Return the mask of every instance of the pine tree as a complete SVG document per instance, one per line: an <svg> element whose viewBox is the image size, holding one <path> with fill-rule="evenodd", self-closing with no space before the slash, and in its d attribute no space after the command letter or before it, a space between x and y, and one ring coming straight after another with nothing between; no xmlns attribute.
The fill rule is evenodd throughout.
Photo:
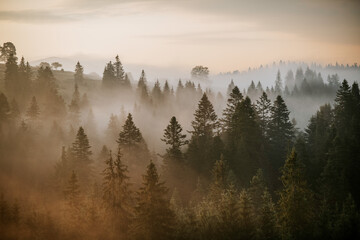
<svg viewBox="0 0 360 240"><path fill-rule="evenodd" d="M313 194L308 188L307 183L305 179L303 166L301 162L300 162L294 148L292 151L288 157L282 169L282 173L281 180L283 185L283 189L280 193L280 198L278 203L279 207L279 222L280 224L282 237L288 239L305 239L312 236L312 226L314 217L313 200Z"/></svg>
<svg viewBox="0 0 360 240"><path fill-rule="evenodd" d="M163 94L161 90L159 81L157 80L155 83L153 88L152 91L151 95L153 100L156 102L162 102L163 96Z"/></svg>
<svg viewBox="0 0 360 240"><path fill-rule="evenodd" d="M116 78L114 66L111 61L105 66L103 74L102 83L103 87L107 89L110 89L116 86Z"/></svg>
<svg viewBox="0 0 360 240"><path fill-rule="evenodd" d="M71 115L70 114L71 121L72 121L74 125L78 125L80 122L80 94L78 89L78 85L79 84L75 83L73 96L72 97L71 103L69 106L69 111Z"/></svg>
<svg viewBox="0 0 360 240"><path fill-rule="evenodd" d="M7 95L14 97L16 97L15 96L17 92L17 88L19 87L18 82L18 72L17 57L13 54L11 53L7 59L5 66L5 74L4 78L5 82L5 88L7 92Z"/></svg>
<svg viewBox="0 0 360 240"><path fill-rule="evenodd" d="M64 192L67 202L70 207L71 208L75 209L79 209L81 203L80 194L80 188L77 176L73 170L67 186Z"/></svg>
<svg viewBox="0 0 360 240"><path fill-rule="evenodd" d="M265 168L263 161L263 154L262 139L260 129L256 121L256 116L254 108L249 97L246 97L244 101L237 105L229 127L229 140L227 147L229 158L231 168L239 178L243 184L248 184L251 178L255 173L258 168Z"/></svg>
<svg viewBox="0 0 360 240"><path fill-rule="evenodd" d="M119 86L124 84L125 78L125 74L122 63L121 62L118 55L115 58L114 68L115 70L115 77L117 82L117 86L118 84Z"/></svg>
<svg viewBox="0 0 360 240"><path fill-rule="evenodd" d="M189 164L197 170L208 174L216 159L220 157L220 153L213 153L212 150L215 149L214 140L214 134L217 129L218 125L217 117L215 112L211 103L208 99L205 92L198 105L198 109L194 113L195 119L192 123L193 130L188 132L192 133L191 139L189 144L188 153L187 151Z"/></svg>
<svg viewBox="0 0 360 240"><path fill-rule="evenodd" d="M266 138L268 138L269 127L271 115L271 111L272 105L271 107L271 102L268 98L267 94L264 92L263 91L262 95L259 100L256 101L256 110L259 120L259 126L261 130L262 135Z"/></svg>
<svg viewBox="0 0 360 240"><path fill-rule="evenodd" d="M119 137L117 141L118 144L124 147L128 148L137 144L141 142L142 140L142 136L139 129L135 126L134 121L133 123L132 115L129 113L125 123L123 127L123 130L120 132Z"/></svg>
<svg viewBox="0 0 360 240"><path fill-rule="evenodd" d="M81 185L85 184L89 185L88 184L90 180L90 176L92 175L91 163L92 165L91 154L92 156L91 147L88 138L84 131L83 127L80 127L77 133L75 141L72 145L72 146L71 150L73 159L74 169L78 174Z"/></svg>
<svg viewBox="0 0 360 240"><path fill-rule="evenodd" d="M271 162L275 170L279 169L282 165L288 151L288 149L292 147L292 143L294 136L294 131L293 126L289 118L289 112L285 103L281 96L277 96L276 100L274 102L271 113L271 119L269 125L269 133L271 152Z"/></svg>
<svg viewBox="0 0 360 240"><path fill-rule="evenodd" d="M23 103L27 98L29 94L29 90L31 86L31 70L29 65L28 62L26 64L24 57L22 57L18 68L18 79L19 83L17 87L18 89L18 98L22 101L19 101ZM30 69L30 73L29 75L29 71Z"/></svg>
<svg viewBox="0 0 360 240"><path fill-rule="evenodd" d="M222 127L223 131L229 130L228 129L235 111L236 106L243 100L243 96L237 86L234 86L229 94L229 97L227 101L227 107L224 109L223 114L223 118L220 120L222 124Z"/></svg>
<svg viewBox="0 0 360 240"><path fill-rule="evenodd" d="M187 141L185 140L186 136L185 134L182 134L182 128L180 124L178 122L175 116L174 115L171 119L169 124L164 131L164 134L162 139L161 140L170 147L166 149L166 154L165 158L179 161L179 160L183 159L182 153L181 150L181 146L187 144Z"/></svg>
<svg viewBox="0 0 360 240"><path fill-rule="evenodd" d="M262 204L260 210L259 223L258 221L259 229L259 233L257 234L259 239L267 239L272 240L279 239L279 235L277 229L277 221L276 216L275 205L272 200L270 193L266 190L263 192L262 199Z"/></svg>
<svg viewBox="0 0 360 240"><path fill-rule="evenodd" d="M281 77L280 72L280 70L278 70L276 79L275 84L275 94L277 95L281 95L282 93L283 86Z"/></svg>
<svg viewBox="0 0 360 240"><path fill-rule="evenodd" d="M256 229L254 217L254 211L252 202L251 198L245 189L243 189L240 194L239 205L240 230L240 239L253 239L255 236L255 231Z"/></svg>
<svg viewBox="0 0 360 240"><path fill-rule="evenodd" d="M228 181L228 167L223 155L221 155L220 159L216 161L211 172L212 174L213 181L210 187L210 191L209 198L214 201L216 202L216 201L220 200L221 195L230 185Z"/></svg>
<svg viewBox="0 0 360 240"><path fill-rule="evenodd" d="M138 96L144 103L148 103L149 97L149 95L147 86L147 82L144 70L142 70L141 75L138 82L137 91Z"/></svg>
<svg viewBox="0 0 360 240"><path fill-rule="evenodd" d="M33 120L37 119L40 113L40 110L35 96L33 96L31 102L31 103L27 111L27 116L32 120Z"/></svg>
<svg viewBox="0 0 360 240"><path fill-rule="evenodd" d="M75 71L74 76L75 84L79 84L83 83L84 79L83 72L84 70L82 66L79 61L78 61L75 67Z"/></svg>
<svg viewBox="0 0 360 240"><path fill-rule="evenodd" d="M208 99L206 93L204 93L198 105L198 109L196 111L194 115L195 119L192 123L193 131L189 131L195 136L200 137L202 136L207 137L212 137L214 134L216 130L218 125L217 118L216 114L211 103Z"/></svg>
<svg viewBox="0 0 360 240"><path fill-rule="evenodd" d="M174 214L170 208L170 204L167 198L167 189L162 182L160 182L156 167L152 161L147 167L146 173L143 177L143 183L137 195L137 204L135 208L135 216L132 228L132 232L134 239L146 239L150 240L161 239L171 239L173 233L173 229L175 217Z"/></svg>

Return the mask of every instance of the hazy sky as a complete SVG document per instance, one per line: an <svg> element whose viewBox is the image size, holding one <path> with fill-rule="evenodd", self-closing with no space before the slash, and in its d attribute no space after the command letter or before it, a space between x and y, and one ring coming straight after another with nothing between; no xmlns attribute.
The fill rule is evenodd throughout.
<svg viewBox="0 0 360 240"><path fill-rule="evenodd" d="M221 71L241 70L280 60L288 60L315 61L321 63L349 63L360 62L360 1L356 0L254 0L250 1L238 0L146 0L142 1L114 0L0 0L0 42L12 41L17 47L18 54L30 60L48 57L76 57L82 55L112 59L117 53L125 63L161 66L174 66L189 67L200 64L208 66L213 73Z"/></svg>

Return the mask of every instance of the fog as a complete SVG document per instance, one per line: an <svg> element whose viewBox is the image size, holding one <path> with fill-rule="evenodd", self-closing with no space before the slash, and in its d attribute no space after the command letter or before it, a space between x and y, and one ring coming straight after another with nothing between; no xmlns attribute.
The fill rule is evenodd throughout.
<svg viewBox="0 0 360 240"><path fill-rule="evenodd" d="M206 239L213 234L211 224L235 224L245 240L257 229L264 236L281 235L273 224L274 233L266 233L262 222L256 218L263 206L260 199L265 198L275 215L275 209L272 200L280 207L284 198L276 193L288 186L278 181L291 160L296 158L295 147L306 167L309 189L304 187L304 191L318 191L317 181L322 178L326 162L311 162L312 145L311 140L314 119L332 118L341 104L338 99L347 85L356 99L357 83L360 78L360 67L356 65L323 65L300 62L279 62L227 73L215 73L203 66L197 66L192 69L132 65L117 58L84 60L57 58L48 58L28 63L10 53L5 64L0 64L0 159L1 227L0 234L3 239L121 239L155 239L187 239L191 236ZM240 210L239 221L230 219L224 220L223 211L235 206L243 209L247 201L251 202L253 227L246 225L245 210ZM234 233L216 229L217 240ZM152 218L163 227L159 230L151 225ZM349 188L356 202L360 200L353 189ZM191 221L196 221L197 230L191 229ZM325 123L321 126L330 128L332 124ZM54 62L59 62L62 66L57 68ZM153 196L154 202L145 202ZM204 223L211 220L210 226Z"/></svg>

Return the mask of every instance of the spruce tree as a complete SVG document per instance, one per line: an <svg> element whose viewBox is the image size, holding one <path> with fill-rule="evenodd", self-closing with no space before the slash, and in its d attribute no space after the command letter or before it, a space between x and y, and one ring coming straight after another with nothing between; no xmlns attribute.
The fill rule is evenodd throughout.
<svg viewBox="0 0 360 240"><path fill-rule="evenodd" d="M83 72L84 70L82 66L79 61L78 61L75 67L75 71L74 76L75 84L79 84L83 83L84 79Z"/></svg>
<svg viewBox="0 0 360 240"><path fill-rule="evenodd" d="M277 95L281 95L282 93L283 86L281 77L280 70L278 70L275 83L275 94Z"/></svg>
<svg viewBox="0 0 360 240"><path fill-rule="evenodd" d="M126 148L129 148L141 142L142 140L142 136L139 129L136 127L133 121L132 115L129 113L125 123L123 127L123 129L120 133L117 142L120 146L122 146Z"/></svg>
<svg viewBox="0 0 360 240"><path fill-rule="evenodd" d="M221 119L220 120L222 124L222 127L223 131L227 131L231 122L231 120L234 114L236 106L243 100L243 96L237 86L234 86L229 94L229 97L227 101L227 105L223 112L223 118Z"/></svg>
<svg viewBox="0 0 360 240"><path fill-rule="evenodd" d="M276 172L282 165L287 153L289 148L291 148L294 136L294 132L293 125L290 120L289 117L290 112L288 110L283 98L279 95L274 102L271 113L271 117L269 125L269 131L271 158L271 164Z"/></svg>
<svg viewBox="0 0 360 240"><path fill-rule="evenodd" d="M78 125L80 122L80 94L78 88L78 84L76 83L75 82L74 91L71 102L69 106L70 118L74 125Z"/></svg>
<svg viewBox="0 0 360 240"><path fill-rule="evenodd" d="M115 70L114 66L111 61L105 66L103 74L102 83L103 87L107 89L110 89L116 86L116 81Z"/></svg>
<svg viewBox="0 0 360 240"><path fill-rule="evenodd" d="M314 217L313 200L313 194L309 189L306 182L302 163L300 162L294 148L291 152L286 160L282 170L282 174L281 179L283 187L280 193L280 198L278 203L279 207L279 222L281 229L281 234L284 239L305 239L311 236Z"/></svg>
<svg viewBox="0 0 360 240"><path fill-rule="evenodd" d="M259 100L256 101L256 111L258 116L259 126L261 130L262 135L266 138L268 138L269 131L269 127L271 115L271 111L272 105L271 107L271 102L268 98L267 94L264 92L263 92Z"/></svg>
<svg viewBox="0 0 360 240"><path fill-rule="evenodd" d="M141 75L138 82L137 89L137 94L141 101L145 102L143 103L148 103L149 97L148 89L147 84L147 82L144 70L142 70Z"/></svg>
<svg viewBox="0 0 360 240"><path fill-rule="evenodd" d="M194 113L195 119L192 123L193 130L189 131L192 135L189 144L188 153L187 151L189 164L198 171L208 174L216 159L220 157L220 153L215 153L211 151L215 149L214 140L214 134L217 129L218 125L217 117L215 112L211 103L208 99L205 92L198 105L198 109Z"/></svg>
<svg viewBox="0 0 360 240"><path fill-rule="evenodd" d="M15 96L18 91L19 86L18 81L18 72L17 57L12 53L11 52L9 56L7 59L5 66L5 73L4 77L5 83L5 89L7 93L7 95L11 97L15 97Z"/></svg>
<svg viewBox="0 0 360 240"><path fill-rule="evenodd" d="M171 119L169 124L164 131L164 134L162 139L161 140L167 145L170 147L166 149L166 154L165 158L174 160L178 161L183 159L183 158L181 150L181 146L187 144L187 141L185 140L186 136L185 134L182 134L182 128L180 124L178 122L175 116L174 115Z"/></svg>
<svg viewBox="0 0 360 240"><path fill-rule="evenodd" d="M260 129L256 121L256 116L254 108L249 97L246 97L245 100L237 105L229 127L229 141L226 147L228 151L230 166L238 177L242 184L248 184L251 178L255 173L258 168L266 168L263 159L264 159L263 154L262 139Z"/></svg>
<svg viewBox="0 0 360 240"><path fill-rule="evenodd" d="M255 237L256 225L254 214L254 207L252 203L251 197L245 189L243 189L240 194L239 204L240 232L240 239L252 239Z"/></svg>
<svg viewBox="0 0 360 240"><path fill-rule="evenodd" d="M132 226L132 234L135 239L147 239L151 240L160 239L171 239L173 235L173 229L175 218L174 214L170 208L170 203L167 197L167 189L162 181L161 183L156 168L151 160L145 175L143 175L143 181L142 186L137 194L137 204L135 208L135 217Z"/></svg>
<svg viewBox="0 0 360 240"><path fill-rule="evenodd" d="M73 170L72 173L67 185L67 186L64 192L67 202L70 207L70 208L77 209L77 211L80 207L80 188L76 173Z"/></svg>
<svg viewBox="0 0 360 240"><path fill-rule="evenodd" d="M119 86L124 84L125 78L125 74L122 63L121 62L118 55L115 58L114 67L115 71L115 75L116 81Z"/></svg>
<svg viewBox="0 0 360 240"><path fill-rule="evenodd" d="M88 138L84 131L83 127L80 127L77 133L76 138L73 144L71 149L73 160L74 169L78 174L81 185L86 184L88 185L89 182L91 178L90 178L92 174L92 170L91 163L92 165L91 154L92 156L91 147Z"/></svg>
<svg viewBox="0 0 360 240"><path fill-rule="evenodd" d="M119 231L122 236L127 233L129 225L131 214L131 205L132 201L128 174L127 167L123 164L121 159L122 155L119 147L115 162L113 159L111 151L110 151L108 159L106 161L106 167L103 172L103 200L110 215L111 219L114 223L115 231Z"/></svg>

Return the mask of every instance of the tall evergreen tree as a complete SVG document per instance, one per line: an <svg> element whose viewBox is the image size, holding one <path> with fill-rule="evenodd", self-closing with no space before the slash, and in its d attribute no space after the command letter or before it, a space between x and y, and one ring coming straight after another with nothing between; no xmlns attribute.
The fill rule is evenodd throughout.
<svg viewBox="0 0 360 240"><path fill-rule="evenodd" d="M137 204L135 208L135 215L134 222L132 226L132 232L134 239L146 239L150 240L159 239L171 239L173 235L173 229L175 217L174 214L170 208L170 203L167 197L167 188L165 187L163 182L160 182L156 167L152 161L147 167L146 173L143 177L143 183L137 195Z"/></svg>
<svg viewBox="0 0 360 240"><path fill-rule="evenodd" d="M205 92L198 105L198 109L194 113L195 119L192 123L193 130L189 132L192 133L191 139L189 143L188 153L188 158L189 164L193 167L198 171L208 174L216 159L220 157L220 152L216 153L210 151L216 148L214 139L214 134L217 129L218 125L217 117L215 112L211 103L208 99Z"/></svg>
<svg viewBox="0 0 360 240"><path fill-rule="evenodd" d="M83 72L84 70L82 66L79 61L78 61L75 67L75 71L74 76L75 84L79 84L83 83L84 79Z"/></svg>
<svg viewBox="0 0 360 240"><path fill-rule="evenodd" d="M76 83L75 82L74 91L71 102L69 106L70 118L72 122L74 125L78 125L80 122L80 94L78 88L78 84Z"/></svg>
<svg viewBox="0 0 360 240"><path fill-rule="evenodd" d="M15 96L18 91L19 84L18 83L18 72L17 57L12 53L11 52L9 56L7 59L5 66L5 74L4 78L5 82L5 88L7 92L7 95L11 97L15 97Z"/></svg>
<svg viewBox="0 0 360 240"><path fill-rule="evenodd" d="M249 97L246 97L244 101L240 102L236 107L235 112L231 120L229 131L229 136L230 140L227 145L228 155L229 153L230 166L238 177L242 184L248 184L251 178L259 167L265 168L263 161L263 151L261 133L258 125L256 121L256 116L254 108Z"/></svg>
<svg viewBox="0 0 360 240"><path fill-rule="evenodd" d="M67 186L64 192L65 196L66 199L69 206L74 209L79 209L80 205L80 188L76 173L73 170Z"/></svg>
<svg viewBox="0 0 360 240"><path fill-rule="evenodd" d="M271 116L271 111L272 107L271 102L268 98L267 94L264 92L263 91L262 95L259 100L256 101L256 111L258 116L259 126L261 130L262 135L266 138L268 138L269 132L269 127Z"/></svg>
<svg viewBox="0 0 360 240"><path fill-rule="evenodd" d="M282 165L288 151L288 149L292 147L292 143L294 136L294 131L293 126L289 118L289 112L283 98L279 95L274 102L272 109L271 118L269 125L269 133L271 152L271 164L276 172Z"/></svg>
<svg viewBox="0 0 360 240"><path fill-rule="evenodd" d="M161 140L170 147L166 149L166 154L165 158L168 158L174 160L180 160L183 158L181 150L181 146L187 144L187 141L185 140L186 136L185 134L182 134L182 128L180 124L178 122L175 116L174 115L171 119L169 124L164 131L164 134L162 139Z"/></svg>
<svg viewBox="0 0 360 240"><path fill-rule="evenodd" d="M78 174L81 185L87 184L87 187L90 181L92 173L92 165L91 167L92 162L91 157L92 153L90 144L87 136L83 128L84 127L80 127L77 133L75 141L73 142L71 150L73 159L73 165L74 169Z"/></svg>
<svg viewBox="0 0 360 240"><path fill-rule="evenodd" d="M136 127L133 121L132 115L129 113L125 123L123 127L123 129L120 133L117 142L120 146L122 146L126 148L130 148L132 146L141 142L142 138L142 136L139 129Z"/></svg>
<svg viewBox="0 0 360 240"><path fill-rule="evenodd" d="M125 74L122 63L121 62L118 55L115 58L114 67L115 71L115 75L117 83L117 85L123 85L125 80Z"/></svg>
<svg viewBox="0 0 360 240"><path fill-rule="evenodd" d="M281 180L283 185L283 189L280 193L279 206L279 221L281 229L281 234L284 239L306 239L311 237L314 217L313 200L313 195L307 185L304 174L304 169L302 163L300 162L294 148L288 157L282 169L282 173Z"/></svg>
<svg viewBox="0 0 360 240"><path fill-rule="evenodd" d="M282 94L283 86L281 77L280 70L278 70L275 83L275 92L277 95L281 95Z"/></svg>
<svg viewBox="0 0 360 240"><path fill-rule="evenodd" d="M236 106L243 100L243 96L237 86L234 86L229 94L229 97L227 101L227 105L223 112L223 118L220 120L222 124L222 128L224 132L225 131L228 129L235 111Z"/></svg>

